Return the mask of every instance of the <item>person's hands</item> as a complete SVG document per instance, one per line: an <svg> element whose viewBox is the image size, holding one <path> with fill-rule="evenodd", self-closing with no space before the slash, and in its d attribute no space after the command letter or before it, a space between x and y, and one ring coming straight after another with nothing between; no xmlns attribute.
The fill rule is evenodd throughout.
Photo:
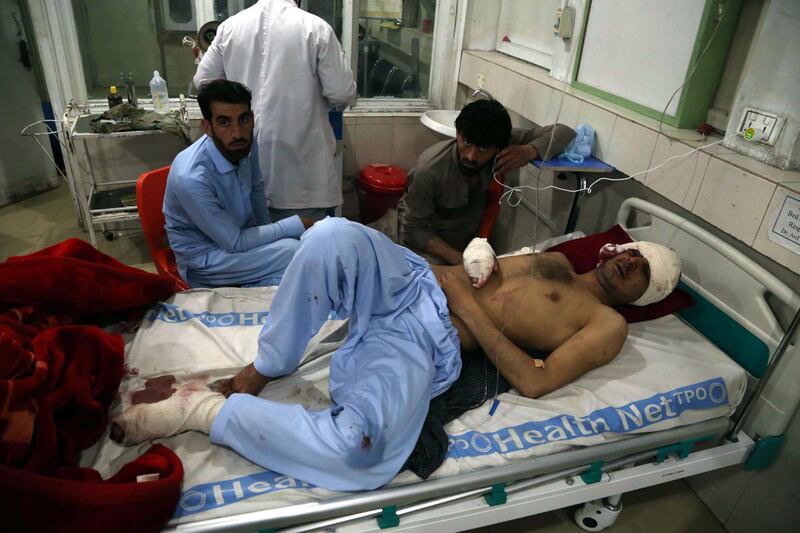
<svg viewBox="0 0 800 533"><path fill-rule="evenodd" d="M521 145L510 145L498 153L495 165L494 170L498 177L503 178L507 173L520 168L527 164L532 160L538 157L538 153L535 147L529 144Z"/></svg>
<svg viewBox="0 0 800 533"><path fill-rule="evenodd" d="M305 230L307 230L312 226L313 226L316 221L316 220L310 218L304 217L299 217L303 225Z"/></svg>
<svg viewBox="0 0 800 533"><path fill-rule="evenodd" d="M234 376L228 379L220 381L217 386L220 393L227 397L234 393L241 393L254 395L258 395L266 384L269 382L269 378L259 374L252 363L245 367Z"/></svg>
<svg viewBox="0 0 800 533"><path fill-rule="evenodd" d="M468 313L471 307L477 304L472 287L466 272L460 269L449 269L437 276L439 283L446 295L450 309L457 314Z"/></svg>

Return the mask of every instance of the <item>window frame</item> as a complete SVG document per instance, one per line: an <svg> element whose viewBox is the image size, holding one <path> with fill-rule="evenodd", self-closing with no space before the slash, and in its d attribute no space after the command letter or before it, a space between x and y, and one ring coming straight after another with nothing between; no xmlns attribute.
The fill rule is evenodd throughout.
<svg viewBox="0 0 800 533"><path fill-rule="evenodd" d="M505 24L508 18L512 18L515 16L510 13L512 6L508 2L501 0L499 8L499 13L495 46L496 51L508 55L549 71L553 69L557 52L557 48L558 40L553 39L552 46L548 49L539 48L527 46L517 43L504 41L503 37L505 33ZM552 19L555 20L556 14L555 8L552 12Z"/></svg>
<svg viewBox="0 0 800 533"><path fill-rule="evenodd" d="M92 99L88 97L75 20L71 3L60 0L27 0L39 50L48 93L56 117L60 118L71 101L87 106L90 110L103 109L108 105L105 99ZM427 98L413 99L383 98L360 98L349 108L349 112L420 112L433 108L446 108L455 106L456 84L467 2L463 0L437 0L436 21L434 28L429 94ZM346 13L343 17L342 42L345 54L355 75L357 58L352 52L357 49L357 24L360 0L344 0L343 7ZM193 0L198 22L213 19L213 0ZM199 118L201 114L195 100L187 100L187 106L190 118ZM151 103L148 98L139 98L142 103ZM177 103L179 98L171 98L172 103Z"/></svg>

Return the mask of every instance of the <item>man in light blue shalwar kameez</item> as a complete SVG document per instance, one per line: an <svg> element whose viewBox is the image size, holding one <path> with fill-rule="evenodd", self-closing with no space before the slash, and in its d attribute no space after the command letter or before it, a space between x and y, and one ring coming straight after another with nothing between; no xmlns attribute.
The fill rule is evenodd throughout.
<svg viewBox="0 0 800 533"><path fill-rule="evenodd" d="M201 87L198 98L204 117L201 124L206 134L176 157L170 169L163 207L168 239L175 256L180 275L191 287L238 286L262 286L278 284L298 245L300 235L311 222L295 216L271 224L266 203L265 184L258 163L257 144L253 143L253 115L250 109L250 93L242 84L220 80Z"/></svg>
<svg viewBox="0 0 800 533"><path fill-rule="evenodd" d="M413 448L427 413L430 399L445 391L458 376L461 364L458 336L448 317L447 300L426 262L414 253L397 245L378 232L347 220L330 218L317 223L303 238L273 301L268 320L260 334L258 352L251 371L269 378L291 374L298 366L308 342L330 315L350 319L348 338L332 357L330 372L330 395L334 405L320 411L308 411L302 405L273 402L247 394L232 394L216 415L210 433L212 442L227 445L249 459L272 470L333 490L360 490L376 488L390 481L401 469Z"/></svg>

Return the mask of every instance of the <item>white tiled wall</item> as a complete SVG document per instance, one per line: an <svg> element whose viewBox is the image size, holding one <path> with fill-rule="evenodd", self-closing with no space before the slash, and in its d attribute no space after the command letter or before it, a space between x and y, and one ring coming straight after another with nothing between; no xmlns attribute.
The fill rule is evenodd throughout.
<svg viewBox="0 0 800 533"><path fill-rule="evenodd" d="M431 131L420 123L420 114L405 113L400 115L379 113L365 114L350 114L346 113L344 117L343 146L344 152L343 156L344 176L354 176L366 165L378 163L386 163L395 165L407 170L413 167L419 154L430 146L448 138Z"/></svg>
<svg viewBox="0 0 800 533"><path fill-rule="evenodd" d="M464 51L458 82L474 90L479 74L486 77L486 89L510 110L537 124L548 124L555 120L572 127L582 123L590 124L596 131L595 155L638 181L795 272L800 274L800 256L768 240L767 235L769 220L787 193L800 198L800 172L779 170L737 153L719 144L705 148L686 157L676 157L721 139L715 138L702 139L698 133L690 130L678 130L570 87L554 80L542 69L496 52Z"/></svg>

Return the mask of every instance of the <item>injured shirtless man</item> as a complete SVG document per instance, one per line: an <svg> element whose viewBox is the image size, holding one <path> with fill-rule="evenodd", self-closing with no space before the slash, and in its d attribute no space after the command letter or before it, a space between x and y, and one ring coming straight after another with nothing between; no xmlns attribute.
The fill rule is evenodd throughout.
<svg viewBox="0 0 800 533"><path fill-rule="evenodd" d="M135 405L113 421L112 438L127 445L192 430L208 433L213 443L225 445L263 467L332 490L369 490L387 483L400 471L418 439L431 399L445 392L458 377L461 367L460 351L481 349L519 393L533 398L549 393L616 357L627 335L627 322L610 306L625 303L644 304L659 300L671 292L680 276L680 261L670 249L649 242L604 247L596 270L577 275L564 255L548 253L494 259L494 253L479 240L465 252L465 266L430 266L417 255L375 231L347 220L328 218L306 232L274 298L268 319L261 332L254 362L221 384L218 393L199 383L187 384L163 402ZM274 402L256 396L270 380L292 373L298 366L307 343L330 316L349 319L348 337L331 358L330 391L332 406L314 412L300 405ZM552 352L545 363L527 355L526 348Z"/></svg>

